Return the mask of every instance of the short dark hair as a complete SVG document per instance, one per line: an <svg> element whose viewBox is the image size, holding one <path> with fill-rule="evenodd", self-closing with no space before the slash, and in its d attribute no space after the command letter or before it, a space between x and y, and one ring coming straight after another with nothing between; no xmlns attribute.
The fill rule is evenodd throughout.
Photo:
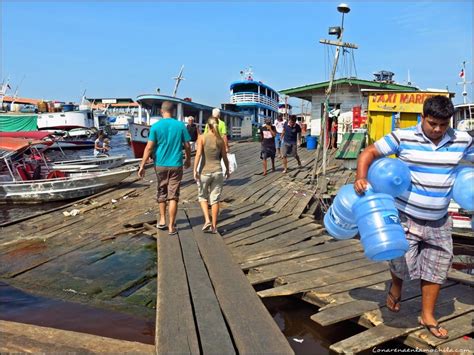
<svg viewBox="0 0 474 355"><path fill-rule="evenodd" d="M454 113L454 106L450 98L442 95L437 95L429 98L425 100L423 107L423 117L432 116L433 118L446 120L452 117Z"/></svg>
<svg viewBox="0 0 474 355"><path fill-rule="evenodd" d="M293 122L296 122L296 120L297 122L296 117L290 117L289 120Z"/></svg>
<svg viewBox="0 0 474 355"><path fill-rule="evenodd" d="M161 110L170 114L172 114L173 108L173 103L169 101L164 101L161 106Z"/></svg>

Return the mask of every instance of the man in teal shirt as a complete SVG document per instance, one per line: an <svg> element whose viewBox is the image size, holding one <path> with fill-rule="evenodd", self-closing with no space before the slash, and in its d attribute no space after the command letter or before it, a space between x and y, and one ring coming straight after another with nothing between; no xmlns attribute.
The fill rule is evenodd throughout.
<svg viewBox="0 0 474 355"><path fill-rule="evenodd" d="M189 142L190 138L189 134L184 123L172 117L173 105L170 101L164 101L161 107L161 114L163 118L151 126L150 132L138 173L139 177L143 178L145 174L144 165L149 158L153 153L158 186L157 199L159 204L160 218L156 228L162 229L166 229L166 211L167 203L169 204L168 209L169 218L168 229L170 235L178 234L175 225L177 210L177 205L179 200L180 184L183 174L183 155L182 151L184 146L185 153L184 168L189 168L191 151Z"/></svg>

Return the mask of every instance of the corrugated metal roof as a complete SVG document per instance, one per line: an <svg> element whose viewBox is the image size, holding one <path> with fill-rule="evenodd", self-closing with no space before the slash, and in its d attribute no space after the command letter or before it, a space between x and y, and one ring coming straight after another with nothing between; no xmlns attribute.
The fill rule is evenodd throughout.
<svg viewBox="0 0 474 355"><path fill-rule="evenodd" d="M393 83L393 84L388 83L365 80L356 78L342 78L334 80L333 85L341 85L345 84L350 85L358 85L366 87L370 87L380 89L398 90L402 90L419 91L415 87ZM278 91L283 94L289 95L294 94L300 94L306 91L312 90L323 89L329 86L329 81L321 82L282 90Z"/></svg>

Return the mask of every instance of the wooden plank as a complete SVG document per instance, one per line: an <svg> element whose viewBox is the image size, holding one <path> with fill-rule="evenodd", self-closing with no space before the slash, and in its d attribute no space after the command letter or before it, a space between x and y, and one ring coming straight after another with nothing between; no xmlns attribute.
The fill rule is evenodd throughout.
<svg viewBox="0 0 474 355"><path fill-rule="evenodd" d="M474 286L474 275L470 275L451 268L448 273L448 279L462 283L470 286Z"/></svg>
<svg viewBox="0 0 474 355"><path fill-rule="evenodd" d="M190 209L186 211L202 256L205 262L221 307L239 353L278 353L293 354L293 351L285 338L263 304L245 278L245 276L237 265L232 262L232 257L226 246L219 235L204 235L201 230L199 222L200 214L196 209Z"/></svg>
<svg viewBox="0 0 474 355"><path fill-rule="evenodd" d="M286 233L299 227L301 227L314 222L314 221L308 218L303 218L281 226L275 225L271 229L259 234L244 238L237 239L239 238L228 239L226 242L229 246L234 247L245 245L254 244L265 239L270 238L279 234Z"/></svg>
<svg viewBox="0 0 474 355"><path fill-rule="evenodd" d="M155 340L157 353L174 353L199 354L200 352L197 332L195 326L191 301L189 293L185 268L181 253L179 238L175 236L168 236L167 233L161 232L157 242L157 254L159 275L158 279L157 312Z"/></svg>
<svg viewBox="0 0 474 355"><path fill-rule="evenodd" d="M399 312L395 314L387 310L383 316L383 323L330 346L330 349L339 353L358 352L368 349L382 343L399 337L422 328L418 321L418 315L421 308L421 303L419 299L414 299L406 302ZM457 296L462 295L467 296L471 291L464 286L460 285L441 289L439 298L439 302L436 308L437 314L443 315L437 320L440 322L474 311L474 306L464 298L463 299L469 303L464 303Z"/></svg>
<svg viewBox="0 0 474 355"><path fill-rule="evenodd" d="M251 269L247 275L249 280L252 284L256 284L273 280L278 277L310 270L312 270L339 264L349 261L359 259L364 257L360 251L356 251L354 246L335 250L326 253L322 253L301 258L300 262L295 261L299 259L297 259L270 265L255 269Z"/></svg>
<svg viewBox="0 0 474 355"><path fill-rule="evenodd" d="M338 287L342 284L350 284L350 281L371 275L380 273L388 270L388 265L385 263L380 263L369 266L355 269L351 272L341 273L331 272L330 268L327 270L322 269L320 278L314 279L306 279L296 282L257 292L260 297L265 297L286 296L296 294L320 287L337 284Z"/></svg>
<svg viewBox="0 0 474 355"><path fill-rule="evenodd" d="M436 346L436 350L443 354L450 353L455 353L457 350L461 354L468 355L472 355L474 352L474 339L470 337L463 337L451 340ZM410 335L408 338L411 338L411 333ZM454 337L450 336L450 339Z"/></svg>
<svg viewBox="0 0 474 355"><path fill-rule="evenodd" d="M227 239L237 235L244 234L254 235L256 233L260 230L265 230L269 227L262 227L268 224L277 221L285 221L285 220L289 221L294 220L288 216L288 214L274 213L254 222L252 222L250 226L242 227L237 230L232 231L229 233L222 234L227 244ZM243 221L242 226L247 224Z"/></svg>
<svg viewBox="0 0 474 355"><path fill-rule="evenodd" d="M88 334L56 329L45 327L8 321L0 320L0 352L5 354L8 353L33 353L37 354L44 353L72 353L76 354L97 353L124 353L155 354L155 346L140 343L109 338Z"/></svg>
<svg viewBox="0 0 474 355"><path fill-rule="evenodd" d="M301 242L288 246L275 248L259 254L254 254L246 258L240 265L243 270L247 270L251 268L266 265L277 261L288 260L294 256L295 257L303 256L300 254L313 247L324 243L324 239L313 237L306 241ZM281 259L273 259L273 258L281 257Z"/></svg>
<svg viewBox="0 0 474 355"><path fill-rule="evenodd" d="M179 239L181 246L191 296L195 319L197 325L202 354L231 354L235 353L230 334L229 333L216 296L208 274L192 232L192 230L187 222L187 216L181 208L178 212L178 221Z"/></svg>
<svg viewBox="0 0 474 355"><path fill-rule="evenodd" d="M324 229L315 224L312 223L280 235L267 239L255 244L240 246L232 250L235 259L239 262L243 262L247 260L253 259L257 256L272 250L289 246L299 243L308 239L317 237L318 244L321 244L330 240L330 237L323 235ZM234 245L230 245L231 248Z"/></svg>

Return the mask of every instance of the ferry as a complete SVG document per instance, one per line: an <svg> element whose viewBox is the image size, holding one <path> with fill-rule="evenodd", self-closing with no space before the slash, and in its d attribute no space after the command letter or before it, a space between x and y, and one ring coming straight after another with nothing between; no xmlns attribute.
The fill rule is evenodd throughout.
<svg viewBox="0 0 474 355"><path fill-rule="evenodd" d="M269 117L273 121L277 119L279 106L279 96L277 92L269 86L259 81L254 80L252 70L249 68L241 72L242 80L234 82L230 85L231 97L231 104L235 105L238 111L251 118L252 124L258 126L263 125L265 119Z"/></svg>
<svg viewBox="0 0 474 355"><path fill-rule="evenodd" d="M131 145L135 158L142 158L144 149L148 140L149 129L151 125L161 119L160 112L161 104L165 101L169 101L173 103L175 107L174 117L181 121L186 123L187 116L193 116L195 123L202 133L207 120L212 114L213 107L193 102L191 98L186 98L182 99L172 96L153 94L145 94L137 97L136 101L139 105L138 116L129 124L130 138ZM246 121L244 114L227 110L221 109L221 119L227 124L228 133L237 135L240 137L251 136L251 129L250 120ZM244 130L245 125L248 121L248 129Z"/></svg>

